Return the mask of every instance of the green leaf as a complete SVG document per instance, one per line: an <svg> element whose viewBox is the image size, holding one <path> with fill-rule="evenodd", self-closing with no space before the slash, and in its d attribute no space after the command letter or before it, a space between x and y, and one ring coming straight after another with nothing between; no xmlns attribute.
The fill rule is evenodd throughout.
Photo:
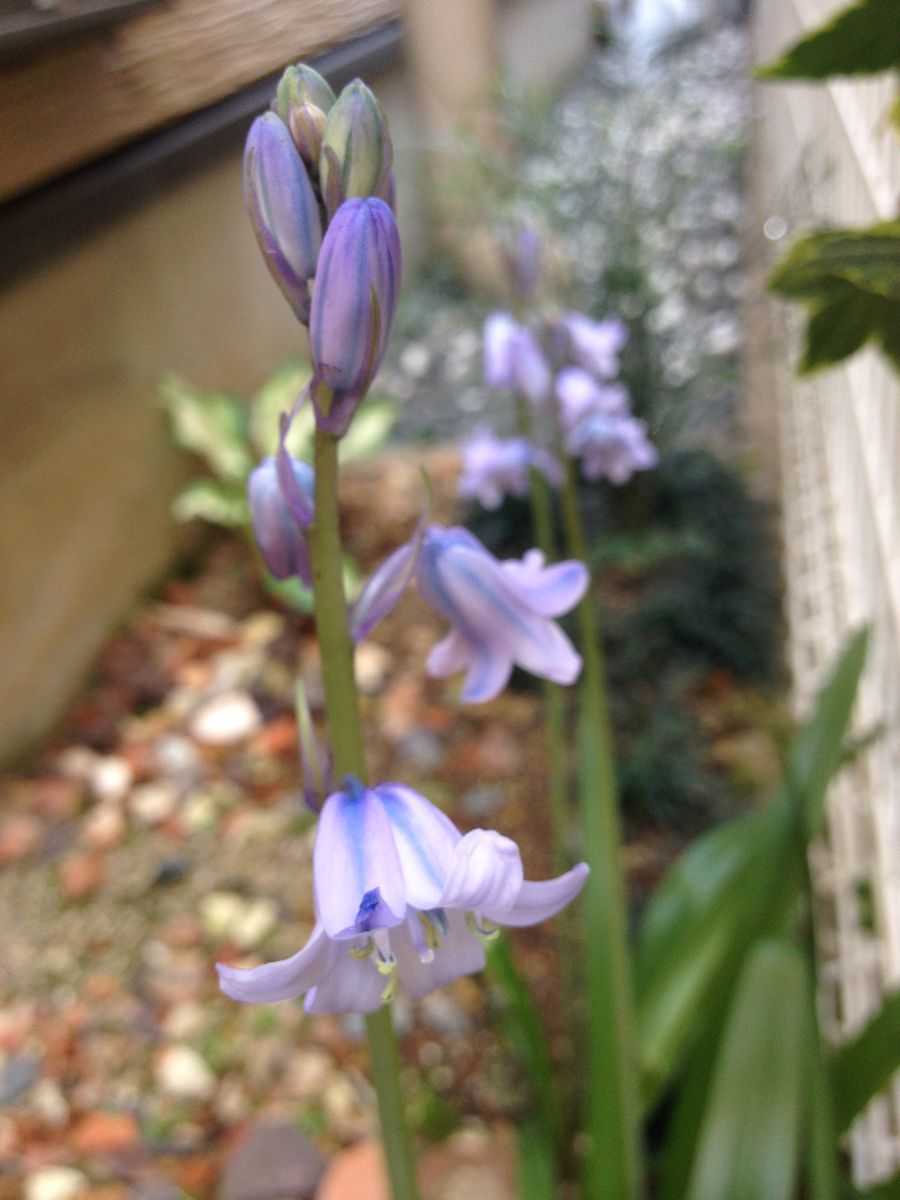
<svg viewBox="0 0 900 1200"><path fill-rule="evenodd" d="M654 1104L681 1063L689 1059L713 1014L726 1001L748 946L762 932L782 932L799 898L799 881L790 834L790 813L785 803L774 802L758 812L726 824L699 839L671 871L652 900L638 942L636 960L637 1026L645 1105Z"/></svg>
<svg viewBox="0 0 900 1200"><path fill-rule="evenodd" d="M833 230L800 238L770 276L770 289L806 305L810 313L800 371L805 373L840 362L872 339L895 364L900 368L900 222L888 222L861 230Z"/></svg>
<svg viewBox="0 0 900 1200"><path fill-rule="evenodd" d="M386 398L369 397L363 402L354 416L347 432L341 440L340 451L340 462L344 463L365 457L374 453L383 446L397 418L397 409L394 402Z"/></svg>
<svg viewBox="0 0 900 1200"><path fill-rule="evenodd" d="M308 381L311 369L308 363L302 360L291 360L277 369L266 381L252 399L250 407L250 438L260 457L272 455L277 451L279 436L279 418L282 413L290 411ZM311 462L314 425L312 406L308 403L303 406L293 422L287 442L288 450L298 458Z"/></svg>
<svg viewBox="0 0 900 1200"><path fill-rule="evenodd" d="M832 1064L837 1125L840 1132L844 1132L875 1096L888 1085L894 1073L900 1066L900 990L886 997L880 1009L857 1036L839 1049Z"/></svg>
<svg viewBox="0 0 900 1200"><path fill-rule="evenodd" d="M556 1194L556 1171L552 1145L541 1123L533 1118L527 1118L517 1127L519 1158L519 1182L516 1194L519 1200L547 1200Z"/></svg>
<svg viewBox="0 0 900 1200"><path fill-rule="evenodd" d="M850 75L878 72L900 66L900 19L896 0L863 0L838 13L833 19L798 42L781 57L758 72L758 77L764 79L823 79L833 75Z"/></svg>
<svg viewBox="0 0 900 1200"><path fill-rule="evenodd" d="M546 1031L540 1012L513 958L508 941L502 934L494 937L487 947L487 970L500 1002L497 1008L497 1016L507 1044L525 1068L539 1122L551 1154L558 1160L562 1153L563 1133L561 1102Z"/></svg>
<svg viewBox="0 0 900 1200"><path fill-rule="evenodd" d="M850 1192L851 1200L897 1200L900 1195L900 1174L895 1174L892 1178L862 1191L854 1189Z"/></svg>
<svg viewBox="0 0 900 1200"><path fill-rule="evenodd" d="M806 1078L804 1054L807 1013L806 968L801 952L786 942L767 940L754 947L739 978L715 1066L686 1200L791 1200L798 1169Z"/></svg>
<svg viewBox="0 0 900 1200"><path fill-rule="evenodd" d="M229 489L209 477L191 481L173 502L173 515L180 521L200 519L228 528L246 528L249 523L249 511L243 490Z"/></svg>
<svg viewBox="0 0 900 1200"><path fill-rule="evenodd" d="M248 444L248 416L245 404L237 398L221 393L204 393L194 390L184 381L171 375L160 383L160 398L163 406L170 415L174 437L178 445L202 458L224 483L244 485L248 474L254 464Z"/></svg>
<svg viewBox="0 0 900 1200"><path fill-rule="evenodd" d="M786 765L787 783L793 792L800 795L805 808L808 837L814 837L820 826L828 784L843 762L845 737L866 655L869 629L862 629L850 638L828 680L821 690L813 715L796 736L788 752Z"/></svg>
<svg viewBox="0 0 900 1200"><path fill-rule="evenodd" d="M801 876L793 813L794 796L802 806L809 836L819 828L827 784L844 759L844 737L865 655L867 636L863 631L852 638L819 696L813 715L797 733L787 755L785 780L771 803L763 809L724 824L698 839L672 868L650 900L638 936L635 958L636 1011L644 1103L652 1106L697 1043L717 1006L725 1003L747 947L761 935L785 931L801 899Z"/></svg>

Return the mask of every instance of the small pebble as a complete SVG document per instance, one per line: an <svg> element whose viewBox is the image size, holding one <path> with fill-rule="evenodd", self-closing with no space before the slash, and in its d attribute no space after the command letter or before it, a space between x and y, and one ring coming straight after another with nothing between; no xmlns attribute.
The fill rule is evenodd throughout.
<svg viewBox="0 0 900 1200"><path fill-rule="evenodd" d="M244 740L256 733L262 726L261 713L252 698L244 692L232 690L220 694L202 705L195 713L190 724L190 732L200 743L211 746L228 746Z"/></svg>
<svg viewBox="0 0 900 1200"><path fill-rule="evenodd" d="M92 851L72 851L61 861L59 869L59 879L61 888L66 899L75 902L80 902L88 899L98 891L106 877L106 869L103 857Z"/></svg>
<svg viewBox="0 0 900 1200"><path fill-rule="evenodd" d="M175 1099L200 1101L209 1099L215 1092L216 1082L214 1074L199 1053L187 1045L173 1044L163 1048L156 1063L155 1078L160 1089Z"/></svg>
<svg viewBox="0 0 900 1200"><path fill-rule="evenodd" d="M42 1167L25 1178L24 1191L24 1200L72 1200L88 1188L88 1177L76 1168L61 1166Z"/></svg>

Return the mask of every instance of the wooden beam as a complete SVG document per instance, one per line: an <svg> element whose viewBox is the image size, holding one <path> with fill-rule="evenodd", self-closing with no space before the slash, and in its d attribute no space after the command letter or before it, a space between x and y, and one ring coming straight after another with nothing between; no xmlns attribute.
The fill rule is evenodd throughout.
<svg viewBox="0 0 900 1200"><path fill-rule="evenodd" d="M238 92L297 59L310 57L398 14L398 0L271 0L170 0L165 5L102 33L88 33L6 65L0 79L0 200L9 199L112 150Z"/></svg>

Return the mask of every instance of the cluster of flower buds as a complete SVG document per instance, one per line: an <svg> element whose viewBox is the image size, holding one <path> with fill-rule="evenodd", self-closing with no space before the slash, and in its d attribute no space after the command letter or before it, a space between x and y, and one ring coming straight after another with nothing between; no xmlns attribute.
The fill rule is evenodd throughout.
<svg viewBox="0 0 900 1200"><path fill-rule="evenodd" d="M310 397L318 424L336 436L343 435L383 361L398 302L401 267L400 238L392 207L394 198L393 151L386 117L378 100L359 79L351 83L336 97L327 81L310 67L300 63L284 71L270 110L254 121L247 139L244 158L244 194L258 242L273 277L301 323L308 326L313 374L303 398ZM276 459L268 459L251 474L248 493L253 529L268 568L278 580L296 575L308 586L310 571L304 530L312 522L312 468L291 458L284 446L293 413L282 420L281 446Z"/></svg>
<svg viewBox="0 0 900 1200"><path fill-rule="evenodd" d="M326 80L305 64L286 69L270 111L255 120L248 135L244 159L245 197L259 245L272 274L301 324L309 325L314 374L310 390L321 423L340 436L381 365L396 310L401 266L399 234L392 207L394 199L393 151L386 117L378 100L359 79L351 83L336 97Z"/></svg>

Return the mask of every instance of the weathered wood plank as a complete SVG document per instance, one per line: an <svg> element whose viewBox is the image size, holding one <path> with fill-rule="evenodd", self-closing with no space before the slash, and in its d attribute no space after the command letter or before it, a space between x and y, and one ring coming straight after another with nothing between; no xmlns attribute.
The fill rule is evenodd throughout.
<svg viewBox="0 0 900 1200"><path fill-rule="evenodd" d="M15 196L136 137L226 96L294 60L311 55L399 14L399 0L172 0L168 4L106 33L86 35L5 66L0 76L0 201Z"/></svg>

